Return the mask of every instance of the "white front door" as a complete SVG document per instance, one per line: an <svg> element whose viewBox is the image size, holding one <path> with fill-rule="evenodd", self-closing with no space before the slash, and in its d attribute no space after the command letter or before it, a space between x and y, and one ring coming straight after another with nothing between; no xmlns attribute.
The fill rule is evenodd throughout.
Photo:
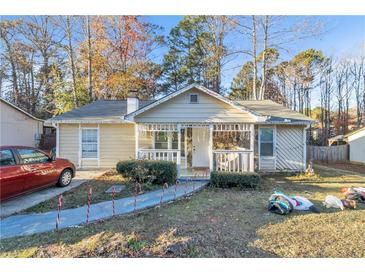
<svg viewBox="0 0 365 274"><path fill-rule="evenodd" d="M209 165L209 132L208 128L192 128L192 166L195 167L208 167Z"/></svg>

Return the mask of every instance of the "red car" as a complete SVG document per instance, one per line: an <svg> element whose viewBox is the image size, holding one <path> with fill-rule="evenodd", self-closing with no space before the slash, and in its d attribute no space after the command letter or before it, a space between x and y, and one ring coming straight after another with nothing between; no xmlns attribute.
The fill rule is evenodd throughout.
<svg viewBox="0 0 365 274"><path fill-rule="evenodd" d="M17 196L21 194L55 184L62 187L69 185L72 179L75 175L75 167L70 161L52 156L36 148L21 146L0 146L0 200L3 200Z"/></svg>

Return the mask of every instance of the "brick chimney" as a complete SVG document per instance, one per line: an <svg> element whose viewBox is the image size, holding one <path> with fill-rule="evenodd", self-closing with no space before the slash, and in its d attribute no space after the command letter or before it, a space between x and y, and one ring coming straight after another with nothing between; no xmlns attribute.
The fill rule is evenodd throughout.
<svg viewBox="0 0 365 274"><path fill-rule="evenodd" d="M127 103L127 114L131 113L137 110L138 110L139 106L139 101L137 93L137 90L131 90L128 92Z"/></svg>

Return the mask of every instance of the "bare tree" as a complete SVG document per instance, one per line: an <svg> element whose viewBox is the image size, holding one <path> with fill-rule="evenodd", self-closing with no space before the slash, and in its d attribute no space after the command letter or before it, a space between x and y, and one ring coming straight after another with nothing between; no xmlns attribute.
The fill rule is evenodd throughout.
<svg viewBox="0 0 365 274"><path fill-rule="evenodd" d="M64 33L66 44L64 47L66 52L68 56L69 66L71 72L72 84L72 97L74 106L76 107L80 106L79 105L76 88L77 89L76 77L77 71L75 62L74 35L76 32L75 26L76 16L72 16L66 15L68 16L59 16L56 21L55 19L55 24L61 28Z"/></svg>
<svg viewBox="0 0 365 274"><path fill-rule="evenodd" d="M18 29L25 39L40 55L41 73L40 89L41 89L44 96L44 110L52 114L55 108L55 103L53 99L53 95L54 91L51 87L50 82L51 76L50 63L51 59L56 57L60 44L63 39L63 37L58 28L55 27L50 16L33 16L26 20L25 20L23 25Z"/></svg>
<svg viewBox="0 0 365 274"><path fill-rule="evenodd" d="M263 31L264 41L262 57L262 76L260 89L259 94L259 100L263 100L264 99L264 95L266 91L267 68L267 58L268 42L269 22L269 16L266 15L262 24L263 26Z"/></svg>
<svg viewBox="0 0 365 274"><path fill-rule="evenodd" d="M258 99L257 96L257 86L256 88L257 80L257 57L256 59L257 53L257 22L256 17L254 14L252 17L252 51L253 69L253 97L256 101Z"/></svg>
<svg viewBox="0 0 365 274"><path fill-rule="evenodd" d="M12 92L12 99L13 103L18 104L19 102L18 76L16 66L16 59L15 40L14 42L16 32L15 28L19 25L20 21L9 22L11 21L4 21L0 23L0 39L4 42L5 46L5 52L2 57L9 62L11 67L11 75L13 91Z"/></svg>
<svg viewBox="0 0 365 274"><path fill-rule="evenodd" d="M365 72L364 71L365 61L365 57L361 57L359 61L355 60L353 60L352 65L350 69L354 80L354 86L356 105L356 125L359 129L362 123L364 113L364 105L363 107L364 101L364 95L365 91L364 82L362 76Z"/></svg>
<svg viewBox="0 0 365 274"><path fill-rule="evenodd" d="M88 53L88 90L90 102L94 100L93 88L92 77L92 46L91 27L91 18L90 16L86 16L86 31L87 35Z"/></svg>

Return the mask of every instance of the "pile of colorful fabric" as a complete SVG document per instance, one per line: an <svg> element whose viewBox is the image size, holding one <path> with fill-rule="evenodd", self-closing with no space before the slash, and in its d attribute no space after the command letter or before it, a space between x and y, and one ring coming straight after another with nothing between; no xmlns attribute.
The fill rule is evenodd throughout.
<svg viewBox="0 0 365 274"><path fill-rule="evenodd" d="M319 210L314 206L312 202L307 199L307 198L299 196L289 196L284 194L284 193L277 191L276 191L269 197L268 210L271 212L279 214L284 215L291 213L294 210L307 211L311 211L319 214Z"/></svg>
<svg viewBox="0 0 365 274"><path fill-rule="evenodd" d="M363 187L355 187L351 188L343 188L342 187L341 192L343 192L346 198L347 199L356 201L360 203L365 203L365 188Z"/></svg>

